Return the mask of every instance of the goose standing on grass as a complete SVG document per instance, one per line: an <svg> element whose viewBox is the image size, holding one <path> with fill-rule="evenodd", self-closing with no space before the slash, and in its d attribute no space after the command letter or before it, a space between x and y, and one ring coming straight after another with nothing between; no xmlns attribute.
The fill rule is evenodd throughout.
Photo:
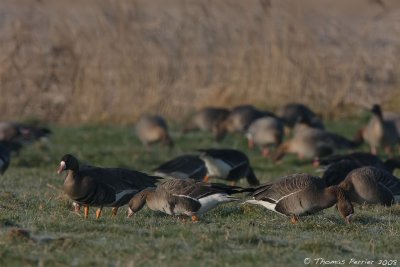
<svg viewBox="0 0 400 267"><path fill-rule="evenodd" d="M205 107L197 112L191 119L189 123L184 127L183 132L185 133L197 130L205 131L213 133L214 137L219 142L224 136L223 134L219 134L217 129L219 124L227 118L230 113L229 109L224 108L210 107Z"/></svg>
<svg viewBox="0 0 400 267"><path fill-rule="evenodd" d="M10 163L11 156L9 148L5 145L4 146L4 142L0 142L0 174L4 174L4 173L7 169Z"/></svg>
<svg viewBox="0 0 400 267"><path fill-rule="evenodd" d="M138 121L135 126L136 133L139 139L144 145L148 149L151 144L160 142L165 145L169 147L173 147L174 143L168 132L168 127L166 122L163 117L157 116L142 116Z"/></svg>
<svg viewBox="0 0 400 267"><path fill-rule="evenodd" d="M270 146L279 146L282 142L284 134L284 127L283 123L279 119L272 117L265 117L254 120L250 125L247 131L246 138L247 136L248 144L249 148L251 149L256 145L262 148L262 155L267 158L270 154L269 149Z"/></svg>
<svg viewBox="0 0 400 267"><path fill-rule="evenodd" d="M387 206L400 202L400 180L388 172L382 169L370 166L356 169L350 172L346 177L339 185L344 191L349 200L352 202L360 204L381 204Z"/></svg>
<svg viewBox="0 0 400 267"><path fill-rule="evenodd" d="M154 187L159 177L150 176L143 173L131 170L119 168L102 168L93 166L79 169L79 164L77 159L69 153L62 157L57 173L60 174L64 171L68 171L63 185L64 191L76 204L84 206L84 216L88 219L89 206L99 207L96 212L96 219L100 218L103 207L112 207L112 214L115 216L119 207L127 204L132 197L140 191L148 187Z"/></svg>
<svg viewBox="0 0 400 267"><path fill-rule="evenodd" d="M240 193L246 190L239 187L234 187L222 184L201 182L190 179L167 179L161 182L160 182L157 188L148 188L135 195L129 202L128 217L130 217L135 213L142 209L145 204L152 210L156 211L160 211L170 215L185 215L191 217L193 221L198 221L198 216L216 207L220 204L239 200L231 195L233 194Z"/></svg>
<svg viewBox="0 0 400 267"><path fill-rule="evenodd" d="M294 174L283 177L280 181L273 183L265 184L255 188L251 195L254 198L243 203L256 204L283 215L290 216L293 224L298 222L298 216L304 216L313 214L319 211L330 207L337 203L338 211L348 224L350 223L354 210L352 205L341 188L337 186L327 187L323 180L308 174Z"/></svg>
<svg viewBox="0 0 400 267"><path fill-rule="evenodd" d="M376 155L379 148L383 148L387 154L391 154L393 147L399 143L400 139L395 123L393 121L385 120L382 115L381 107L378 105L374 105L371 110L373 114L369 122L364 128L360 130L358 137L362 137L362 140L366 141L370 147L372 154Z"/></svg>
<svg viewBox="0 0 400 267"><path fill-rule="evenodd" d="M253 170L250 165L248 157L243 153L237 150L229 149L200 149L199 152L201 152L199 158L204 161L207 169L207 174L204 180L207 182L209 178L214 178L223 179L231 182L232 185L236 184L236 182L242 178L246 178L248 182L251 186L255 186L259 185L259 181L255 175Z"/></svg>
<svg viewBox="0 0 400 267"><path fill-rule="evenodd" d="M157 176L182 179L191 178L195 180L203 180L207 173L207 169L204 161L200 159L198 155L181 155L169 161L164 163L153 170L155 175Z"/></svg>

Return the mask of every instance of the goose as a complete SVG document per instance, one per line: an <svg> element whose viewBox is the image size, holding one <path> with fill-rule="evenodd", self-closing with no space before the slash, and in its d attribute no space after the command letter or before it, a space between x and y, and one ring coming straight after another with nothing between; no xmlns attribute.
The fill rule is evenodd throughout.
<svg viewBox="0 0 400 267"><path fill-rule="evenodd" d="M139 172L131 170L119 168L103 168L92 166L80 169L78 160L72 155L67 154L62 157L57 173L60 174L64 171L67 171L63 187L65 193L76 203L84 206L84 217L88 219L89 206L94 206L99 207L96 212L96 219L100 218L103 207L112 207L112 214L115 216L119 207L127 204L132 197L140 191L148 187L154 187L159 177L152 176Z"/></svg>
<svg viewBox="0 0 400 267"><path fill-rule="evenodd" d="M343 189L346 195L351 202L362 204L366 203L369 204L381 204L387 206L400 202L400 180L385 170L371 166L358 168L350 172L346 177L338 186Z"/></svg>
<svg viewBox="0 0 400 267"><path fill-rule="evenodd" d="M379 148L384 148L386 153L390 154L393 147L399 143L400 138L399 133L395 124L394 121L384 120L381 109L380 105L374 104L371 110L373 114L367 125L362 129L360 130L362 139L366 141L370 147L371 153L375 155L377 154Z"/></svg>
<svg viewBox="0 0 400 267"><path fill-rule="evenodd" d="M173 159L162 164L153 170L154 174L157 176L165 177L176 178L182 179L191 178L195 180L203 180L207 173L207 169L204 161L200 159L198 155L192 155L186 154L177 157Z"/></svg>
<svg viewBox="0 0 400 267"><path fill-rule="evenodd" d="M307 158L317 158L327 156L331 154L337 150L346 149L353 149L358 146L356 143L346 138L334 133L329 132L325 130L314 128L302 123L295 131L293 138L282 143L278 148L276 153L274 157L275 162L281 159L288 153L294 153L298 155L300 159Z"/></svg>
<svg viewBox="0 0 400 267"><path fill-rule="evenodd" d="M135 213L142 209L145 204L152 210L156 211L160 211L170 215L183 215L191 217L193 221L198 221L198 216L205 213L223 203L240 200L232 196L232 194L243 192L243 189L222 184L201 182L190 179L165 179L164 181L160 182L156 188L148 188L143 190L134 196L129 202L128 217L130 217Z"/></svg>
<svg viewBox="0 0 400 267"><path fill-rule="evenodd" d="M135 126L136 133L139 139L144 145L149 150L149 145L154 143L161 142L165 145L170 146L168 147L173 147L174 144L168 132L168 127L165 119L159 116L142 116L138 121Z"/></svg>
<svg viewBox="0 0 400 267"><path fill-rule="evenodd" d="M216 138L220 138L227 133L235 133L233 132L245 133L251 123L255 120L262 117L277 117L273 113L266 111L262 111L258 109L251 105L243 105L234 107L226 119L219 123L216 128Z"/></svg>
<svg viewBox="0 0 400 267"><path fill-rule="evenodd" d="M11 159L10 150L4 143L5 142L1 142L0 145L0 173L3 174L7 169L10 163L10 157Z"/></svg>
<svg viewBox="0 0 400 267"><path fill-rule="evenodd" d="M303 104L295 103L290 103L278 109L277 114L285 123L288 127L293 128L300 119L306 119L309 123L311 127L316 128L324 129L324 127L323 123L313 111L309 108Z"/></svg>
<svg viewBox="0 0 400 267"><path fill-rule="evenodd" d="M251 123L247 131L246 138L247 136L248 144L249 148L251 149L256 145L261 147L263 156L268 157L270 153L269 152L269 146L273 145L278 147L282 142L284 134L284 126L282 122L276 118L272 117L263 117L258 119L257 119Z"/></svg>
<svg viewBox="0 0 400 267"><path fill-rule="evenodd" d="M218 135L217 127L219 123L220 123L227 118L230 112L227 108L210 107L206 107L201 109L192 117L190 122L184 127L183 132L186 133L191 131L198 130L212 132L214 137L217 141L221 141L224 136L223 134Z"/></svg>
<svg viewBox="0 0 400 267"><path fill-rule="evenodd" d="M350 222L355 210L352 205L341 188L337 186L333 186L327 187L323 180L318 177L303 173L298 173L282 177L278 182L264 184L258 187L254 188L252 193L250 194L253 198L244 202L249 204L260 205L267 209L271 210L280 214L291 217L291 223L296 224L299 216L304 216L313 214L319 211L330 207L337 203L338 211L348 224Z"/></svg>
<svg viewBox="0 0 400 267"><path fill-rule="evenodd" d="M246 178L248 182L251 186L259 185L259 181L255 175L250 165L249 159L245 154L240 151L232 149L200 149L199 152L201 152L199 158L204 161L207 169L207 174L204 181L208 181L209 178L217 178L226 180L231 182L232 185L236 184L237 181L242 178Z"/></svg>

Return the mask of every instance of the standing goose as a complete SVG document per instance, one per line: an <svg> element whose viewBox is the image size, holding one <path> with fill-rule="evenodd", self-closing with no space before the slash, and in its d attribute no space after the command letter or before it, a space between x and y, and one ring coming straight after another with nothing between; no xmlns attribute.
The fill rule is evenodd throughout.
<svg viewBox="0 0 400 267"><path fill-rule="evenodd" d="M3 143L5 142L1 142L0 145L0 173L3 174L7 169L10 163L10 159L11 157L9 148Z"/></svg>
<svg viewBox="0 0 400 267"><path fill-rule="evenodd" d="M390 154L392 149L395 145L399 143L400 138L394 121L384 120L381 109L379 105L374 105L371 110L373 114L369 122L361 131L362 139L366 141L370 147L371 153L376 155L379 148L384 148L386 153Z"/></svg>
<svg viewBox="0 0 400 267"><path fill-rule="evenodd" d="M207 173L207 169L204 161L200 159L198 155L181 155L169 161L164 163L158 167L153 170L155 175L163 177L177 178L182 179L191 178L197 180L203 180Z"/></svg>
<svg viewBox="0 0 400 267"><path fill-rule="evenodd" d="M96 212L96 218L100 218L102 209L104 206L113 208L111 213L115 216L119 207L127 204L134 195L140 191L148 187L154 187L156 182L160 178L152 176L149 176L143 173L131 170L119 168L103 168L91 166L86 168L79 169L79 164L77 159L69 153L62 157L57 173L60 174L67 169L68 172L63 184L64 192L76 203L84 206L84 217L88 218L89 206L95 206L100 208Z"/></svg>
<svg viewBox="0 0 400 267"><path fill-rule="evenodd" d="M248 157L243 153L237 150L229 149L203 149L199 150L202 154L198 157L204 161L207 169L207 174L204 181L208 181L209 178L216 178L223 179L229 181L234 185L238 180L242 178L246 178L249 184L253 186L259 185L259 181L255 175L250 165Z"/></svg>
<svg viewBox="0 0 400 267"><path fill-rule="evenodd" d="M307 174L294 174L284 177L278 182L262 185L254 189L254 191L251 195L253 199L245 201L245 203L262 205L264 207L283 215L290 216L292 223L297 223L299 216L304 216L312 214L337 204L338 210L347 223L351 223L351 218L354 212L352 204L346 197L342 189L337 186L326 187L324 181L317 177Z"/></svg>
<svg viewBox="0 0 400 267"><path fill-rule="evenodd" d="M129 202L128 217L130 217L135 213L142 209L145 203L151 210L160 211L170 215L185 215L191 217L193 221L198 221L198 215L203 214L221 204L239 200L230 195L237 193L240 193L244 191L243 189L222 184L199 182L192 179L167 179L161 182L160 182L157 188L148 188L135 195Z"/></svg>
<svg viewBox="0 0 400 267"><path fill-rule="evenodd" d="M139 139L144 145L148 149L151 144L160 142L169 147L173 147L173 142L168 132L168 127L166 122L163 117L157 116L142 116L136 124L135 127L136 133Z"/></svg>
<svg viewBox="0 0 400 267"><path fill-rule="evenodd" d="M205 107L197 112L191 119L191 121L187 124L183 130L184 134L191 131L198 130L212 132L216 140L219 141L224 137L222 133L219 136L217 129L219 124L227 118L230 112L229 110L224 108L210 107Z"/></svg>
<svg viewBox="0 0 400 267"><path fill-rule="evenodd" d="M339 185L345 192L348 199L352 202L360 204L380 204L389 206L396 202L400 202L400 180L388 172L382 169L370 166L356 169L349 173L343 181Z"/></svg>
<svg viewBox="0 0 400 267"><path fill-rule="evenodd" d="M264 117L257 119L251 123L247 131L246 136L248 140L248 145L251 150L255 145L256 145L261 147L263 156L268 157L270 153L269 152L269 146L273 145L278 147L281 143L284 135L284 126L282 122L278 119L273 117Z"/></svg>

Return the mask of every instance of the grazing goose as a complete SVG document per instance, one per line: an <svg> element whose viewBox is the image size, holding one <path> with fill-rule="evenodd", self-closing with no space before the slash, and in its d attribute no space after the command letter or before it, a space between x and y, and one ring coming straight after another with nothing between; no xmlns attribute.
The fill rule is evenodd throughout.
<svg viewBox="0 0 400 267"><path fill-rule="evenodd" d="M309 215L330 207L336 204L341 215L348 224L354 212L352 204L346 197L342 189L337 186L326 187L324 181L317 177L307 174L293 174L283 177L280 181L273 183L265 184L255 188L251 195L253 199L245 201L245 203L262 205L264 207L283 215L290 216L292 223L298 222L298 216L304 216Z"/></svg>
<svg viewBox="0 0 400 267"><path fill-rule="evenodd" d="M197 112L192 118L190 122L186 125L183 131L185 133L196 130L200 130L205 131L212 132L217 141L221 140L225 136L219 135L217 129L219 124L227 118L230 112L228 109L223 108L209 107L205 107Z"/></svg>
<svg viewBox="0 0 400 267"><path fill-rule="evenodd" d="M400 180L388 172L382 169L370 166L356 169L350 172L346 177L339 185L345 192L346 195L351 202L362 204L366 203L369 204L380 204L388 206L396 202L400 202Z"/></svg>
<svg viewBox="0 0 400 267"><path fill-rule="evenodd" d="M273 113L266 111L262 111L257 109L253 106L249 105L241 105L243 106L238 106L234 108L230 113L228 117L220 123L218 125L216 130L216 134L217 138L223 137L226 133L230 133L237 132L244 133L248 128L251 123L258 118L271 116L272 117L277 117Z"/></svg>
<svg viewBox="0 0 400 267"><path fill-rule="evenodd" d="M217 178L226 180L231 182L233 186L236 182L240 179L245 177L250 185L255 186L259 185L259 181L255 175L250 165L248 157L243 153L237 150L229 149L200 149L201 154L200 157L205 163L207 170L207 174L204 181L208 181L209 178Z"/></svg>
<svg viewBox="0 0 400 267"><path fill-rule="evenodd" d="M162 117L158 116L142 116L136 124L135 128L137 136L147 149L149 149L149 145L154 143L161 142L165 145L170 146L168 147L173 147L173 142L168 132L168 127L166 121Z"/></svg>
<svg viewBox="0 0 400 267"><path fill-rule="evenodd" d="M324 129L324 126L322 122L314 112L306 106L302 104L294 103L290 103L277 110L277 115L281 118L282 118L285 123L288 127L293 128L299 120L304 119L306 119L309 123L311 127L316 128Z"/></svg>
<svg viewBox="0 0 400 267"><path fill-rule="evenodd" d="M164 163L158 167L153 170L155 175L163 177L176 178L182 179L191 178L197 180L203 180L207 173L207 169L204 161L200 159L197 155L181 155L169 161Z"/></svg>
<svg viewBox="0 0 400 267"><path fill-rule="evenodd" d="M113 216L115 216L119 207L128 203L133 196L140 191L148 187L154 187L156 182L160 177L150 176L143 173L131 170L119 168L103 168L91 166L79 169L79 164L77 159L71 155L67 154L62 157L59 168L57 172L59 174L66 170L68 171L63 187L66 194L76 203L84 206L84 217L88 218L89 206L95 206L100 208L96 212L96 218L100 218L103 206L109 207L113 207L112 212Z"/></svg>
<svg viewBox="0 0 400 267"><path fill-rule="evenodd" d="M246 136L248 140L248 145L251 150L255 145L256 145L261 147L263 156L268 157L269 155L269 146L273 145L278 147L281 143L284 135L284 127L283 123L279 120L273 117L265 117L254 120L250 125L247 131Z"/></svg>
<svg viewBox="0 0 400 267"><path fill-rule="evenodd" d="M400 138L395 123L392 121L384 120L383 118L381 109L379 105L374 105L371 110L373 114L369 122L361 131L362 139L366 141L370 147L372 154L376 155L379 148L384 148L386 153L390 154L393 147L399 143Z"/></svg>
<svg viewBox="0 0 400 267"><path fill-rule="evenodd" d="M327 156L333 153L334 151L342 149L353 149L358 145L352 141L345 138L337 134L332 133L325 130L310 127L305 124L300 124L301 127L298 127L295 132L293 138L281 144L278 148L276 153L274 157L274 161L277 161L284 157L285 153L293 153L297 154L301 158L315 158Z"/></svg>
<svg viewBox="0 0 400 267"><path fill-rule="evenodd" d="M130 217L135 213L142 209L145 203L151 210L163 212L170 215L183 215L190 216L193 221L198 221L198 215L203 214L219 205L220 204L228 202L237 201L238 199L230 195L243 192L245 191L239 187L234 187L222 184L201 182L190 179L166 179L158 184L157 188L148 188L135 195L129 202L128 217Z"/></svg>
<svg viewBox="0 0 400 267"><path fill-rule="evenodd" d="M0 145L0 173L3 174L7 169L10 163L10 159L11 157L9 148L1 142Z"/></svg>

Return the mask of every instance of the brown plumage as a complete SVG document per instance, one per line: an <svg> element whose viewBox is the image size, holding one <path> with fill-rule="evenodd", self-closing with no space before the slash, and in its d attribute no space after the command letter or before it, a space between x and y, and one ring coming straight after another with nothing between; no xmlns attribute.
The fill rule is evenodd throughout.
<svg viewBox="0 0 400 267"><path fill-rule="evenodd" d="M337 204L341 216L349 223L354 212L352 204L346 197L342 189L337 186L327 187L324 181L318 177L307 174L293 174L284 177L277 182L265 184L255 188L251 196L254 198L245 202L246 203L261 205L268 209L284 215L292 217L293 224L297 221L297 216L304 216L312 214Z"/></svg>
<svg viewBox="0 0 400 267"><path fill-rule="evenodd" d="M145 146L148 150L149 145L160 142L167 146L172 147L174 143L168 132L168 127L166 121L162 117L158 116L142 116L138 121L135 126L136 133L139 139Z"/></svg>

